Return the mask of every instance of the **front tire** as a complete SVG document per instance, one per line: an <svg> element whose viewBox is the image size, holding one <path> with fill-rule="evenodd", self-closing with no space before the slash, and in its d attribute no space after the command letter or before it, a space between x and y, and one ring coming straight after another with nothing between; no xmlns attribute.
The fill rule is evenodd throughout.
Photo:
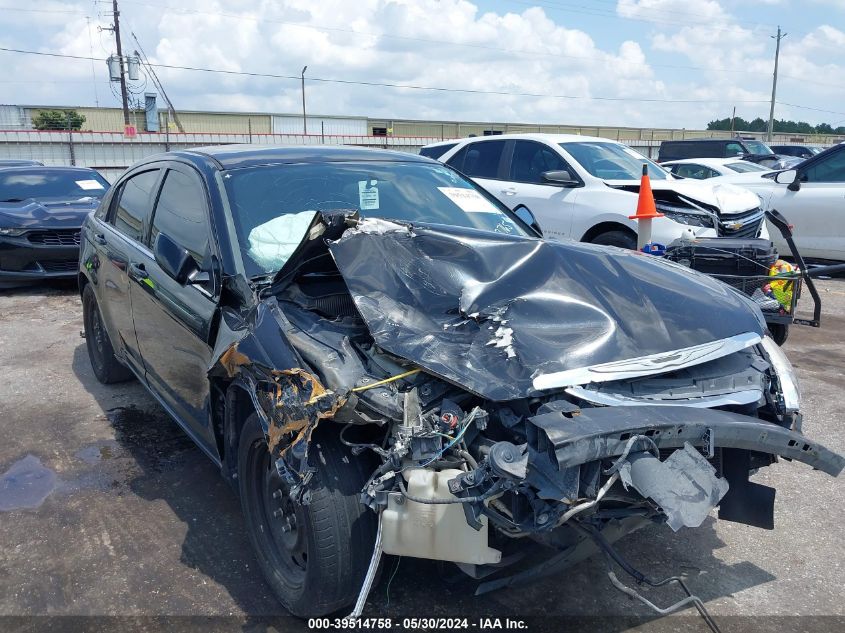
<svg viewBox="0 0 845 633"><path fill-rule="evenodd" d="M631 250L636 250L637 246L637 242L636 237L629 233L621 230L612 230L598 235L591 240L592 244L614 246Z"/></svg>
<svg viewBox="0 0 845 633"><path fill-rule="evenodd" d="M238 450L238 473L240 496L248 533L264 577L281 603L294 615L302 617L319 617L350 605L359 594L374 547L377 525L376 515L359 503L359 495L369 475L365 456L352 456L332 433L319 429L313 434L309 449L309 460L317 469L309 485L311 499L308 505L300 505L290 500L288 487L278 474L257 414L252 413L243 424Z"/></svg>
<svg viewBox="0 0 845 633"><path fill-rule="evenodd" d="M90 284L85 286L82 297L83 311L83 322L88 353L93 372L98 381L103 384L111 384L128 380L133 377L132 372L117 359L107 331L103 323L101 313L94 292Z"/></svg>
<svg viewBox="0 0 845 633"><path fill-rule="evenodd" d="M778 346L783 346L787 340L789 331L789 324L777 323L767 325L773 339Z"/></svg>

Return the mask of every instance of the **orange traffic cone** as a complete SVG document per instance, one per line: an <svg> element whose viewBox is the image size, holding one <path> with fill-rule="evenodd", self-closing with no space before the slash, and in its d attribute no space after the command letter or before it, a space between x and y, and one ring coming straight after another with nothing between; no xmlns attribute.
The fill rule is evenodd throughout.
<svg viewBox="0 0 845 633"><path fill-rule="evenodd" d="M637 220L665 217L657 212L648 174L648 166L644 162L642 173L641 183L636 214L628 217Z"/></svg>
<svg viewBox="0 0 845 633"><path fill-rule="evenodd" d="M645 246L651 242L652 228L652 219L657 218L664 217L663 214L657 212L648 174L648 166L644 162L636 214L628 217L638 221L638 231L637 250L643 250Z"/></svg>

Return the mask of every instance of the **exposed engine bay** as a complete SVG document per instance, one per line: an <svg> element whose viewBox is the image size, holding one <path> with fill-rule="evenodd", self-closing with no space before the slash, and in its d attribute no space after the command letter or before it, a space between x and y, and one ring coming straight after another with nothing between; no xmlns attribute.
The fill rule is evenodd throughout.
<svg viewBox="0 0 845 633"><path fill-rule="evenodd" d="M797 384L784 354L768 339L759 310L743 297L709 278L642 256L576 244L557 244L446 227L414 226L339 212L316 214L306 239L272 283L261 289L255 309L241 325L229 323L212 372L247 383L267 432L268 444L296 502L308 504L310 475L320 466L309 461L309 441L318 425L336 425L339 440L356 456L373 461L373 471L359 501L380 515L378 548L385 553L451 561L477 579L517 562L528 542L560 551L557 563L572 564L594 552L581 547L599 533L606 543L651 522L666 522L671 528L698 527L717 505L720 518L772 529L774 489L749 481L749 474L784 457L837 476L844 459L802 436ZM272 366L261 347L261 328L280 328L292 347L289 369ZM549 566L486 582L478 591L491 590L550 572ZM721 314L707 314L717 296Z"/></svg>

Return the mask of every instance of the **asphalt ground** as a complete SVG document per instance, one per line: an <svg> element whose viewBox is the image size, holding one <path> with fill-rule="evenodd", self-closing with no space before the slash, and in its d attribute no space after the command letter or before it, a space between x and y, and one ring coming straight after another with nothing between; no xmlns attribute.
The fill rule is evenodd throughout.
<svg viewBox="0 0 845 633"><path fill-rule="evenodd" d="M0 630L306 630L306 623L287 617L263 582L245 533L238 500L212 465L137 381L103 387L92 375L83 338L80 301L75 287L50 285L0 292L0 625ZM753 480L777 487L775 530L766 531L708 518L700 528L673 532L665 526L650 526L620 541L619 550L652 578L683 573L692 591L701 597L723 631L766 630L845 631L845 481L833 479L802 464L782 462L760 472ZM610 586L602 559L595 558L535 583L475 597L473 584L457 577L451 567L424 560L387 558L364 614L372 618L391 618L445 616L468 618L468 629L484 629L484 618L523 619L529 630L589 629L663 631L707 631L692 609L663 619ZM819 282L824 310L821 329L793 326L785 348L799 374L802 385L805 434L838 452L845 452L842 408L845 403L845 278ZM641 591L663 607L682 597L677 588Z"/></svg>

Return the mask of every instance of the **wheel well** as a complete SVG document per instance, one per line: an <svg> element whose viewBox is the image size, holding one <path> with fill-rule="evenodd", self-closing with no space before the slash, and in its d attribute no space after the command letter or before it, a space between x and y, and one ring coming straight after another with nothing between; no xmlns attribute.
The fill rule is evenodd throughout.
<svg viewBox="0 0 845 633"><path fill-rule="evenodd" d="M236 475L238 471L237 457L238 453L238 444L242 428L245 421L255 410L254 404L245 386L236 382L228 382L221 380L213 380L210 385L210 392L212 399L212 419L215 436L221 458L223 474L226 480L237 490Z"/></svg>
<svg viewBox="0 0 845 633"><path fill-rule="evenodd" d="M78 286L80 297L82 296L84 291L85 287L89 282L88 278L81 272L78 275Z"/></svg>
<svg viewBox="0 0 845 633"><path fill-rule="evenodd" d="M600 223L590 228L581 239L582 242L590 242L600 235L612 231L622 231L632 236L636 240L637 236L636 232L623 224L616 222L609 221Z"/></svg>

